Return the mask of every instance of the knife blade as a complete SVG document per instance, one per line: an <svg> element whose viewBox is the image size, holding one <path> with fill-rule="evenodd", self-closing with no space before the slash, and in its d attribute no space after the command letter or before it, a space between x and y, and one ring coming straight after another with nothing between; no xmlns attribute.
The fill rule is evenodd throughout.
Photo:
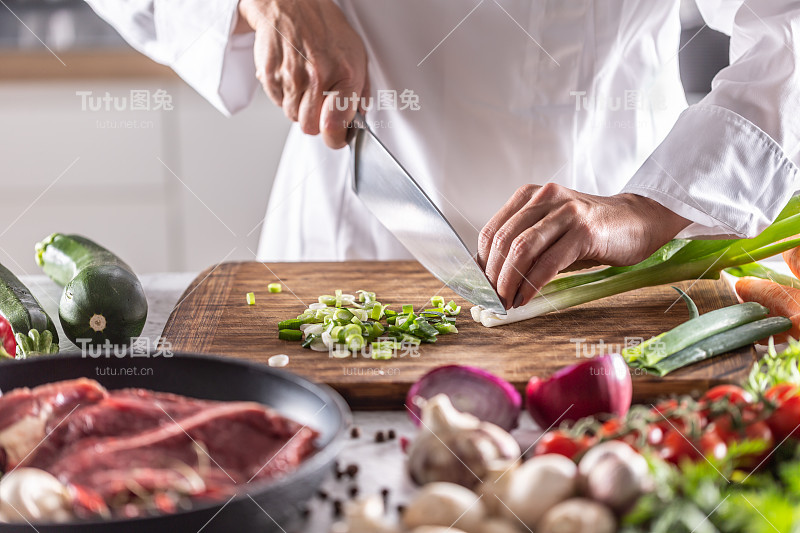
<svg viewBox="0 0 800 533"><path fill-rule="evenodd" d="M422 265L454 292L472 303L483 307L496 313L505 315L506 311L498 295L460 237L446 218L416 182L369 128L363 116L359 112L353 122L349 142L352 154L352 185L356 194L372 214L395 236Z"/></svg>

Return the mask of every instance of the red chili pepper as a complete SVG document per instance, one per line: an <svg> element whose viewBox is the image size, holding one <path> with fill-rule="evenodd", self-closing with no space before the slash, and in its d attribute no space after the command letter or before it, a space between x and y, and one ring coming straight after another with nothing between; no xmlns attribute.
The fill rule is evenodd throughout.
<svg viewBox="0 0 800 533"><path fill-rule="evenodd" d="M10 356L15 357L17 345L10 323L0 314L0 342L2 342L2 347Z"/></svg>

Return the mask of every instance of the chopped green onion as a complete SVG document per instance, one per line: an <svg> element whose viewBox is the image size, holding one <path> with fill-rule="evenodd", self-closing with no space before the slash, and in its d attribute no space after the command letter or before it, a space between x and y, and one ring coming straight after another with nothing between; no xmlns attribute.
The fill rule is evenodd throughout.
<svg viewBox="0 0 800 533"><path fill-rule="evenodd" d="M300 341L304 335L301 331L293 329L284 329L279 331L279 339L289 341Z"/></svg>
<svg viewBox="0 0 800 533"><path fill-rule="evenodd" d="M271 293L281 293L282 291L282 285L279 283L272 283L268 284L268 291Z"/></svg>
<svg viewBox="0 0 800 533"><path fill-rule="evenodd" d="M322 295L324 296L319 296L318 300L319 302L324 304L327 306L334 306L336 303L336 299L334 296L328 295Z"/></svg>
<svg viewBox="0 0 800 533"><path fill-rule="evenodd" d="M357 292L359 296L359 301L363 303L367 303L372 302L376 300L376 293L362 290L358 290Z"/></svg>
<svg viewBox="0 0 800 533"><path fill-rule="evenodd" d="M365 341L363 336L359 334L355 334L346 337L345 342L350 351L358 351L362 349L365 345Z"/></svg>
<svg viewBox="0 0 800 533"><path fill-rule="evenodd" d="M304 348L309 348L314 341L320 337L320 335L312 334L308 335L307 335L301 346Z"/></svg>
<svg viewBox="0 0 800 533"><path fill-rule="evenodd" d="M303 321L298 319L290 319L282 321L278 324L278 329L281 330L289 329L290 330L299 330L301 325L303 324Z"/></svg>
<svg viewBox="0 0 800 533"><path fill-rule="evenodd" d="M441 323L433 325L440 334L451 334L458 333L458 330L455 325L448 323Z"/></svg>
<svg viewBox="0 0 800 533"><path fill-rule="evenodd" d="M449 314L452 315L456 315L460 314L461 310L461 306L458 306L454 301L450 301L445 307L445 311Z"/></svg>
<svg viewBox="0 0 800 533"><path fill-rule="evenodd" d="M351 324L344 327L341 334L343 334L345 339L350 336L355 335L361 335L362 331L360 326L353 324Z"/></svg>
<svg viewBox="0 0 800 533"><path fill-rule="evenodd" d="M279 338L283 340L301 340L303 347L317 348L323 338L333 357L343 358L362 350L369 343L373 359L391 359L400 346L418 346L422 343L434 343L440 333L458 332L454 325L455 319L447 315L459 313L460 309L453 301L446 306L442 297L431 298L432 306L419 315L415 315L413 305L402 305L402 312L394 311L379 302L375 293L362 290L357 290L358 304L354 296L337 289L333 295L318 296L318 303L312 304L294 319L280 321L279 326ZM321 325L306 330L305 339L300 329L302 325ZM388 328L380 321L385 318Z"/></svg>
<svg viewBox="0 0 800 533"><path fill-rule="evenodd" d="M371 358L377 360L385 360L392 359L398 346L394 341L380 341L371 343Z"/></svg>
<svg viewBox="0 0 800 533"><path fill-rule="evenodd" d="M255 305L255 296L254 292L247 293L246 300L248 305Z"/></svg>

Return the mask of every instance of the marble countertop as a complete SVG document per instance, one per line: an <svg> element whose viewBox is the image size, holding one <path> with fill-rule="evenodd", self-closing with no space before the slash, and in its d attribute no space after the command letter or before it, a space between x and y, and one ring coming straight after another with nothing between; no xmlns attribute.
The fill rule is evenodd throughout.
<svg viewBox="0 0 800 533"><path fill-rule="evenodd" d="M344 448L339 457L339 467L344 470L348 465L358 465L358 472L354 477L330 475L321 488L326 498L315 497L308 504L309 515L305 522L297 524L278 524L287 533L323 533L328 531L335 520L334 506L337 501L343 503L352 499L351 491L356 490L358 496L386 493L387 509L390 514L396 514L398 505L406 505L415 488L405 472L404 458L400 443L403 438L412 439L417 431L404 412L374 411L358 411L353 413L355 426L360 435L356 438L348 437ZM168 318L184 290L195 277L197 273L166 273L140 276L148 299L149 309L147 321L142 336L153 342L159 337ZM57 317L61 288L44 276L27 276L20 278L31 290L51 317ZM527 415L515 435L525 448L527 443L531 444L538 433ZM78 348L67 341L61 352L79 353ZM387 438L391 429L396 437L391 439ZM376 437L379 432L383 433L382 443ZM66 339L58 323L60 337Z"/></svg>

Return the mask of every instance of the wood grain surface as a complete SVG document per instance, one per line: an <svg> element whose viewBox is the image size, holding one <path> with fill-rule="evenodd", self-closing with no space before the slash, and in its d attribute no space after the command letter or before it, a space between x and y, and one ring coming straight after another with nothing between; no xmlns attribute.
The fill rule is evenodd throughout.
<svg viewBox="0 0 800 533"><path fill-rule="evenodd" d="M647 339L688 319L687 309L674 290L667 286L639 290L508 326L486 328L472 321L468 303L451 292L416 262L279 263L223 263L202 273L187 289L166 324L163 335L173 350L226 355L266 363L270 356L283 352L291 357L286 369L335 388L357 409L402 409L408 388L425 372L445 364L477 365L508 380L522 391L530 376L547 376L562 367L603 352L618 351L627 339ZM417 357L402 357L383 362L362 357L338 359L277 338L277 322L296 316L320 295L333 293L336 288L354 294L359 289L375 291L380 301L399 309L400 304L426 305L431 296L439 294L464 306L457 324L460 334L441 336L436 344L422 345ZM634 400L645 401L664 394L700 392L718 383L742 380L755 360L755 350L748 348L678 371L663 379L634 375ZM701 313L735 303L735 295L724 282L704 280L680 285L693 297ZM282 282L283 293L268 293L267 283ZM248 291L256 294L256 304L250 307L245 301Z"/></svg>

